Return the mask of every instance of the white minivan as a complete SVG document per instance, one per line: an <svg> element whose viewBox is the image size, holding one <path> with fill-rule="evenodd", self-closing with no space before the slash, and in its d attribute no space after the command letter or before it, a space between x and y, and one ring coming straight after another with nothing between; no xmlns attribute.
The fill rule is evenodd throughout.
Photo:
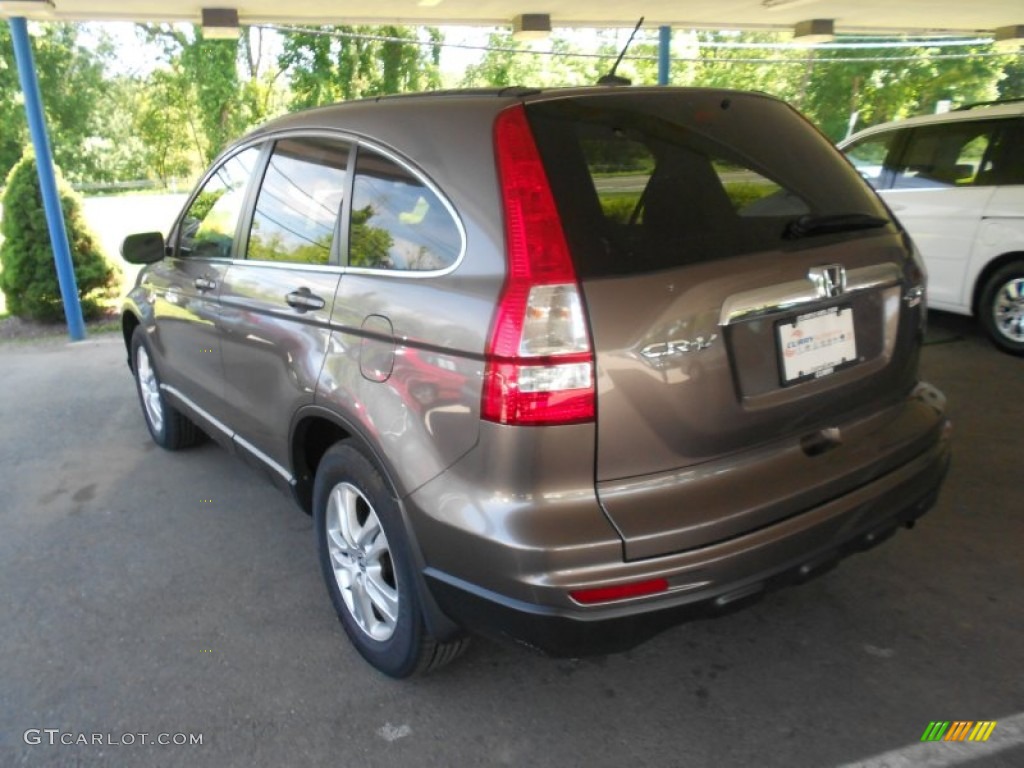
<svg viewBox="0 0 1024 768"><path fill-rule="evenodd" d="M976 316L997 346L1008 352L1024 355L1024 99L976 105L949 112L883 124L861 131L840 144L840 149L881 196L909 232L928 266L928 304L936 309Z"/></svg>

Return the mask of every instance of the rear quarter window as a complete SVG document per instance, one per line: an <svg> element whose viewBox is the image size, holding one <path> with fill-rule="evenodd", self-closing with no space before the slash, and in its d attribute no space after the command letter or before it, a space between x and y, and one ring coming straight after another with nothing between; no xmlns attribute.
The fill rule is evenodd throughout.
<svg viewBox="0 0 1024 768"><path fill-rule="evenodd" d="M461 232L452 215L442 200L426 183L407 168L381 153L361 146L357 154L352 201L349 237L349 267L404 272L438 271L453 266L463 248Z"/></svg>

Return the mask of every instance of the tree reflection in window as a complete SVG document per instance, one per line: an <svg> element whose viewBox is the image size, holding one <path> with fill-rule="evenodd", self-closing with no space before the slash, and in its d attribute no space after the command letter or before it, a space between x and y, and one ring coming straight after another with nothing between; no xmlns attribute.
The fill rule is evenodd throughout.
<svg viewBox="0 0 1024 768"><path fill-rule="evenodd" d="M178 253L188 257L231 258L232 246L248 183L259 155L259 149L250 147L226 160L208 179L200 192L194 199L185 215L180 228Z"/></svg>
<svg viewBox="0 0 1024 768"><path fill-rule="evenodd" d="M455 262L461 249L461 234L451 214L434 192L410 172L377 152L360 147L356 165L350 231L349 264L354 267L404 271L426 271L444 269Z"/></svg>
<svg viewBox="0 0 1024 768"><path fill-rule="evenodd" d="M393 238L386 229L367 224L374 215L372 207L368 205L352 212L350 252L350 264L354 266L372 268L391 268L389 261L389 251L393 243Z"/></svg>

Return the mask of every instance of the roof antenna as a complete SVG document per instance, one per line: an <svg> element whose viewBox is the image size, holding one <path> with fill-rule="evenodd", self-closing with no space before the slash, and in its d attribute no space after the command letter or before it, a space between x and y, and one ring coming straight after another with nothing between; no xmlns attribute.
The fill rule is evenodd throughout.
<svg viewBox="0 0 1024 768"><path fill-rule="evenodd" d="M597 81L599 85L620 86L628 86L632 84L630 79L616 75L616 71L634 38L644 21L644 17L642 15L630 35L630 36L615 62L609 73L601 77Z"/></svg>

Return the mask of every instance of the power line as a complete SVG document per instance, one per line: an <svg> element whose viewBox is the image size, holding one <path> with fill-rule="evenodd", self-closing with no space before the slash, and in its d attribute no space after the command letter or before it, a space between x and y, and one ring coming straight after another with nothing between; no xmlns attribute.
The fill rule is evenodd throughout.
<svg viewBox="0 0 1024 768"><path fill-rule="evenodd" d="M515 47L460 43L345 31L281 25L260 25L259 28L272 30L283 34L296 33L316 35L340 39L354 39L430 47L437 47L523 55L610 60L618 58L618 52L600 53L575 51L533 50ZM781 43L754 43L719 41L694 41L688 45L697 48L792 50L862 50L896 48L929 48L954 47L991 44L991 39L980 38L969 40L938 41L932 37L918 41L839 43L810 46ZM756 64L806 64L906 62L920 60L922 55L895 56L803 57L735 57L712 59L696 56L671 56L671 62L687 63ZM930 60L986 58L1011 56L1016 54L1001 52L977 52L928 54ZM655 62L659 59L654 55L631 55L627 53L623 60Z"/></svg>

